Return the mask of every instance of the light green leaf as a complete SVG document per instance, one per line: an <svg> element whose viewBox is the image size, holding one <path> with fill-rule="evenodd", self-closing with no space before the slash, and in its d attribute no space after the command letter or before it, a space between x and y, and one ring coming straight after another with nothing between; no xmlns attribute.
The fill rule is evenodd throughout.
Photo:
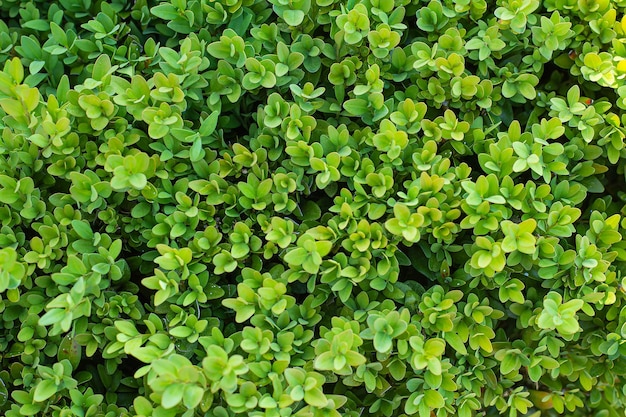
<svg viewBox="0 0 626 417"><path fill-rule="evenodd" d="M185 389L185 385L180 383L176 383L168 386L165 390L162 395L161 404L163 408L168 409L172 408L179 404L183 397Z"/></svg>
<svg viewBox="0 0 626 417"><path fill-rule="evenodd" d="M188 409L192 409L198 406L202 400L204 394L204 390L200 386L192 385L188 385L184 391L183 399L183 403Z"/></svg>
<svg viewBox="0 0 626 417"><path fill-rule="evenodd" d="M36 387L34 393L33 400L36 402L43 402L53 396L57 391L57 387L54 380L49 379L45 379L40 382Z"/></svg>

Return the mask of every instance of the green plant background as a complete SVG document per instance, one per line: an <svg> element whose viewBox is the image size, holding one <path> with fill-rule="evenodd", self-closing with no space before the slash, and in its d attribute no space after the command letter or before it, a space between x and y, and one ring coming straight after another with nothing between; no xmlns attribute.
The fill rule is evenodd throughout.
<svg viewBox="0 0 626 417"><path fill-rule="evenodd" d="M624 416L626 401L626 203L626 24L624 0L432 0L204 0L138 1L61 0L57 2L1 0L0 13L0 412L6 416L300 417L419 416Z"/></svg>

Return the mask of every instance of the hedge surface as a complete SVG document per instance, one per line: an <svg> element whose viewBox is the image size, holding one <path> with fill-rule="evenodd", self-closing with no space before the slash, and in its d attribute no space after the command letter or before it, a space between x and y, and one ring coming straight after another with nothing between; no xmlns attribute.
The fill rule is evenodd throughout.
<svg viewBox="0 0 626 417"><path fill-rule="evenodd" d="M364 0L117 0L1 1L0 8L0 411L4 416L161 417L520 416L624 417L626 402L626 187L626 1L592 0Z"/></svg>

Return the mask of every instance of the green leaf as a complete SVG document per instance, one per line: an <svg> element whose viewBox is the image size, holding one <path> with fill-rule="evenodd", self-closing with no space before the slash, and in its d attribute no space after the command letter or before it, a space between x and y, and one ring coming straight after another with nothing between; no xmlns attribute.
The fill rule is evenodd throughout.
<svg viewBox="0 0 626 417"><path fill-rule="evenodd" d="M88 224L82 221L77 220L73 220L71 223L73 228L81 239L92 240L94 236L93 232Z"/></svg>
<svg viewBox="0 0 626 417"><path fill-rule="evenodd" d="M385 353L391 350L393 346L392 342L392 338L388 334L377 332L374 338L374 347L378 352Z"/></svg>
<svg viewBox="0 0 626 417"><path fill-rule="evenodd" d="M244 258L250 251L250 249L248 245L244 243L237 243L232 246L231 251L233 258L238 259Z"/></svg>
<svg viewBox="0 0 626 417"><path fill-rule="evenodd" d="M304 18L305 14L303 11L299 10L284 10L281 16L286 23L291 26L297 26L301 24Z"/></svg>
<svg viewBox="0 0 626 417"><path fill-rule="evenodd" d="M460 336L453 332L448 332L444 334L445 341L455 350L462 355L467 355L467 350Z"/></svg>
<svg viewBox="0 0 626 417"><path fill-rule="evenodd" d="M519 92L526 98L530 100L531 100L535 99L536 95L536 93L535 89L531 84L527 83L519 83L517 87Z"/></svg>
<svg viewBox="0 0 626 417"><path fill-rule="evenodd" d="M363 99L351 99L344 102L343 106L346 111L351 114L357 116L365 115L368 111L368 102Z"/></svg>
<svg viewBox="0 0 626 417"><path fill-rule="evenodd" d="M24 72L22 64L19 58L15 57L7 62L9 76L10 75L16 84L21 84L24 78Z"/></svg>
<svg viewBox="0 0 626 417"><path fill-rule="evenodd" d="M515 84L508 81L505 81L502 87L502 95L506 98L510 98L514 97L517 93L518 91Z"/></svg>
<svg viewBox="0 0 626 417"><path fill-rule="evenodd" d="M393 378L397 381L400 381L405 377L406 373L406 365L404 361L400 360L395 360L391 362L391 363L388 367L389 372Z"/></svg>
<svg viewBox="0 0 626 417"><path fill-rule="evenodd" d="M188 385L184 391L183 399L183 403L188 409L192 409L198 406L202 400L204 395L204 391L201 387L194 385Z"/></svg>
<svg viewBox="0 0 626 417"><path fill-rule="evenodd" d="M135 411L138 415L148 415L152 413L152 406L151 402L144 397L139 396L134 399L133 404Z"/></svg>
<svg viewBox="0 0 626 417"><path fill-rule="evenodd" d="M321 389L316 387L312 389L305 391L304 398L305 402L313 406L323 408L328 404L328 400L324 394Z"/></svg>
<svg viewBox="0 0 626 417"><path fill-rule="evenodd" d="M36 402L43 402L53 396L57 391L57 386L53 380L49 379L44 379L37 385L34 391L33 400Z"/></svg>
<svg viewBox="0 0 626 417"><path fill-rule="evenodd" d="M152 210L152 206L149 204L145 202L138 203L140 204L135 205L131 211L131 214L133 218L141 219L142 218L148 215Z"/></svg>
<svg viewBox="0 0 626 417"><path fill-rule="evenodd" d="M141 173L137 173L129 176L128 181L132 187L138 190L141 190L145 188L147 184L147 179L145 175Z"/></svg>
<svg viewBox="0 0 626 417"><path fill-rule="evenodd" d="M22 23L22 27L30 29L37 30L41 32L46 32L51 29L50 28L50 24L45 20L41 19L37 19L33 20L30 20L27 22Z"/></svg>
<svg viewBox="0 0 626 417"><path fill-rule="evenodd" d="M284 260L289 264L297 265L301 265L305 261L308 256L307 251L303 248L295 248L290 251L285 255Z"/></svg>
<svg viewBox="0 0 626 417"><path fill-rule="evenodd" d="M424 396L424 401L428 406L429 408L433 409L437 409L441 408L445 406L445 401L442 395L438 391L432 390L426 390Z"/></svg>
<svg viewBox="0 0 626 417"><path fill-rule="evenodd" d="M82 355L82 346L78 344L77 340L68 333L61 341L58 348L57 357L58 360L61 361L65 359L69 360L70 364L71 364L73 369L77 369L80 363Z"/></svg>
<svg viewBox="0 0 626 417"><path fill-rule="evenodd" d="M166 409L170 409L174 407L180 403L183 397L185 390L185 385L180 383L175 383L167 386L162 395L161 402L162 407Z"/></svg>
<svg viewBox="0 0 626 417"><path fill-rule="evenodd" d="M59 308L55 308L50 310L39 319L38 323L42 326L46 326L61 322L65 317L68 313L64 310Z"/></svg>
<svg viewBox="0 0 626 417"><path fill-rule="evenodd" d="M97 81L102 81L108 74L111 69L111 62L109 56L106 54L101 54L98 58L94 64L92 74L92 78Z"/></svg>
<svg viewBox="0 0 626 417"><path fill-rule="evenodd" d="M174 20L179 18L179 14L176 9L172 4L168 3L162 3L156 6L155 6L150 9L150 13L159 18L168 21Z"/></svg>
<svg viewBox="0 0 626 417"><path fill-rule="evenodd" d="M507 374L515 370L518 370L520 366L520 362L518 357L516 355L512 354L507 354L502 361L501 366L501 370L502 374Z"/></svg>

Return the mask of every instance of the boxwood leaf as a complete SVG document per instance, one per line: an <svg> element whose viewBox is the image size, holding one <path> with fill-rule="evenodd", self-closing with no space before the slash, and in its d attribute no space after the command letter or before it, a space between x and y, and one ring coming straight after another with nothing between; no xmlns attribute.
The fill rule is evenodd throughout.
<svg viewBox="0 0 626 417"><path fill-rule="evenodd" d="M37 402L43 402L50 398L57 392L57 386L54 381L55 380L49 379L44 379L37 385L34 391L33 400Z"/></svg>

